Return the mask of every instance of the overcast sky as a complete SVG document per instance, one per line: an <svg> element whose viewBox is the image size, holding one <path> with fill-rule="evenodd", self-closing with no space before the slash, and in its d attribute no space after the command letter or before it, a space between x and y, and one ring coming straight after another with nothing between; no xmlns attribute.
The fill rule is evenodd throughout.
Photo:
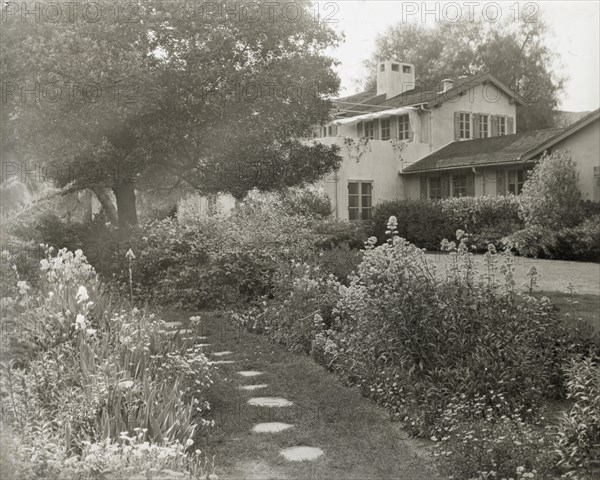
<svg viewBox="0 0 600 480"><path fill-rule="evenodd" d="M569 77L560 108L569 111L594 110L600 105L599 45L600 3L596 0L588 1L494 2L478 1L479 9L486 9L489 18L493 18L497 4L501 9L499 14L513 18L518 10L520 22L527 15L542 16L549 24L555 36L547 40L559 53L560 58L554 68L563 70ZM436 10L452 17L455 13L449 3L458 4L462 10L461 15L468 16L471 8L468 0L453 2L419 2L388 0L319 1L320 16L337 22L331 24L335 29L344 32L346 38L342 45L330 53L341 62L338 71L342 81L341 96L358 92L357 81L364 78L365 72L361 62L373 53L376 35L385 31L386 27L404 21L422 21L422 14L426 11L432 12ZM426 22L432 24L440 20L441 15L425 14Z"/></svg>

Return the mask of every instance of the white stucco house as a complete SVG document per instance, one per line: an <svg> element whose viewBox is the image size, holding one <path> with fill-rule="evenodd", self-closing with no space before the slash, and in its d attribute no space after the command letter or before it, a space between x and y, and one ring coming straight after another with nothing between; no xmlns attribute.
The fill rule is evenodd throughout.
<svg viewBox="0 0 600 480"><path fill-rule="evenodd" d="M598 128L598 110L565 129L550 129L516 134L516 106L525 104L524 99L489 73L453 80L445 79L439 87L429 90L415 82L415 73L413 64L384 60L378 66L376 92L366 92L336 100L337 110L331 122L316 129L314 140L327 144L339 144L344 160L339 170L322 181L321 185L331 198L336 218L355 220L369 220L374 205L386 200L420 198L440 198L452 196L518 194L529 170L544 151L559 148L571 151L580 171L581 188L584 199L598 200L599 151Z"/></svg>

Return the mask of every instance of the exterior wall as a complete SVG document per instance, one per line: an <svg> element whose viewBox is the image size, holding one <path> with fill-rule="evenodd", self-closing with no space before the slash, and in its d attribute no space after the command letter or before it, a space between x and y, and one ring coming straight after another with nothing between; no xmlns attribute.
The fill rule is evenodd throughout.
<svg viewBox="0 0 600 480"><path fill-rule="evenodd" d="M514 133L516 130L516 104L509 101L509 97L492 84L487 85L478 85L470 88L465 95L444 102L439 104L438 108L433 107L432 122L432 138L431 142L434 150L441 148L451 142L455 141L454 122L454 112L461 112L480 113L492 115L502 115L514 118L514 131L508 133Z"/></svg>
<svg viewBox="0 0 600 480"><path fill-rule="evenodd" d="M327 194L331 200L337 218L348 219L348 182L357 181L372 182L372 202L374 206L383 201L404 198L403 183L399 173L404 165L410 164L429 153L428 145L411 142L407 143L405 148L400 152L396 150L390 141L370 140L365 147L355 148L348 148L341 137L327 137L318 139L323 144L330 145L335 143L340 146L340 152L344 160L339 170L318 184ZM342 136L344 131L350 131L352 127L345 127L337 132Z"/></svg>
<svg viewBox="0 0 600 480"><path fill-rule="evenodd" d="M379 130L375 129L375 139L370 141L357 162L357 152L344 145L343 137L351 137L358 138L358 125L339 126L327 136L315 139L327 145L337 143L341 148L340 152L344 159L340 170L319 184L330 197L338 218L348 219L348 181L365 181L372 182L373 188L372 200L374 205L383 201L407 198L420 198L420 175L407 175L401 178L398 174L402 169L438 149L455 140L455 112L467 112L512 117L516 123L516 105L494 85L474 85L465 95L444 102L428 111L419 111L412 117L413 141L408 143L402 153L396 152L391 142L379 140ZM474 172L474 195L497 195L495 169ZM396 132L395 118L391 124L392 132Z"/></svg>
<svg viewBox="0 0 600 480"><path fill-rule="evenodd" d="M472 194L475 196L494 196L505 195L508 190L508 172L514 170L523 170L532 166L530 163L508 167L504 166L494 167L476 167L475 169L449 170L438 173L429 172L421 174L412 174L403 176L403 190L407 199L417 199L421 198L421 178L429 179L429 177L441 175L446 178L455 174L462 174L466 173L470 175L473 183ZM452 196L450 188L447 196Z"/></svg>
<svg viewBox="0 0 600 480"><path fill-rule="evenodd" d="M581 192L583 200L589 200L600 201L600 193L597 185L598 177L594 175L594 166L597 170L600 166L600 119L595 121L584 127L552 147L552 150L563 150L569 152L579 171L579 188Z"/></svg>

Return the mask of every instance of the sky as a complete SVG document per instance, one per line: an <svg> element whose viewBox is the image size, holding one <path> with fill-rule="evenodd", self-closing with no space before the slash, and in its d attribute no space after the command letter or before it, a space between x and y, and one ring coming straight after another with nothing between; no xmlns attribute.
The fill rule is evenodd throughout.
<svg viewBox="0 0 600 480"><path fill-rule="evenodd" d="M558 54L558 59L553 66L555 70L566 73L568 78L559 108L568 111L589 111L600 107L600 89L599 58L600 4L599 0L581 1L547 1L527 2L505 1L459 1L453 2L441 1L435 2L384 0L336 0L316 2L319 13L336 30L344 33L345 39L339 47L331 49L329 53L342 63L336 68L342 81L340 95L350 95L360 90L358 82L367 75L362 62L373 54L377 34L383 33L388 26L404 21L423 21L432 25L446 18L454 18L459 14L468 18L469 14L480 15L485 9L486 17L493 21L495 13L522 21L539 17L547 21L553 34L547 38L547 42Z"/></svg>

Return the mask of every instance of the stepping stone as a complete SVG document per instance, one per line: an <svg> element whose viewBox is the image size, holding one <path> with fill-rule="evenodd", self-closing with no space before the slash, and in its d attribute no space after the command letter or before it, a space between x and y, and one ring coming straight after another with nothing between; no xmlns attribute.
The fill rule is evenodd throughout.
<svg viewBox="0 0 600 480"><path fill-rule="evenodd" d="M232 360L219 360L217 361L213 361L207 362L211 365L224 364L232 364L236 362Z"/></svg>
<svg viewBox="0 0 600 480"><path fill-rule="evenodd" d="M280 397L255 397L250 399L249 399L247 403L254 406L275 407L285 407L293 405L293 402Z"/></svg>
<svg viewBox="0 0 600 480"><path fill-rule="evenodd" d="M290 461L298 461L315 460L325 453L320 448L304 446L298 446L296 447L291 447L280 451L280 454Z"/></svg>
<svg viewBox="0 0 600 480"><path fill-rule="evenodd" d="M212 355L217 356L223 356L232 354L234 352L228 351L223 351L219 352L213 352Z"/></svg>
<svg viewBox="0 0 600 480"><path fill-rule="evenodd" d="M260 375L264 374L262 373L264 372L256 371L241 371L236 373L244 377L252 377Z"/></svg>
<svg viewBox="0 0 600 480"><path fill-rule="evenodd" d="M211 346L211 344L200 343L195 345L195 346L199 348L205 348Z"/></svg>
<svg viewBox="0 0 600 480"><path fill-rule="evenodd" d="M259 384L255 385L249 385L237 387L241 390L245 390L249 391L259 389L266 388L269 386L266 384Z"/></svg>
<svg viewBox="0 0 600 480"><path fill-rule="evenodd" d="M165 322L165 325L167 328L174 329L182 326L184 324L180 321L175 321L171 322Z"/></svg>
<svg viewBox="0 0 600 480"><path fill-rule="evenodd" d="M266 423L260 423L255 425L252 429L253 432L260 433L275 433L280 432L293 427L293 425L279 422L268 422Z"/></svg>

